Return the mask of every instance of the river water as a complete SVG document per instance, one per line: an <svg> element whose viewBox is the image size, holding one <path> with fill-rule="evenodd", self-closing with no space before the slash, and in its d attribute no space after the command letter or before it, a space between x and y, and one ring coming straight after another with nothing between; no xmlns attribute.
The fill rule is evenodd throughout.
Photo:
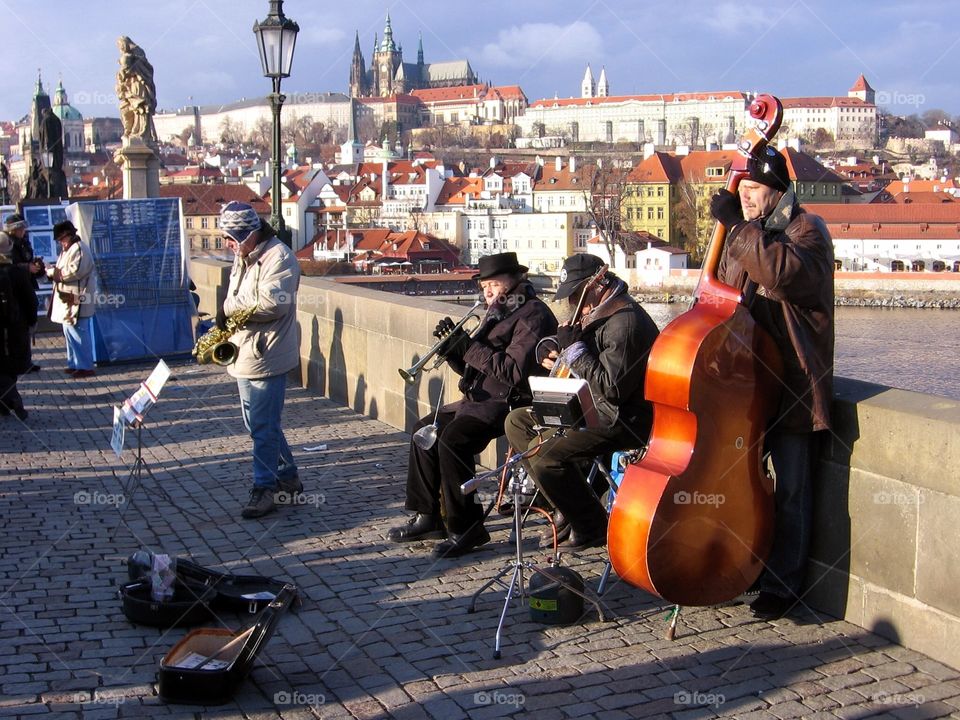
<svg viewBox="0 0 960 720"><path fill-rule="evenodd" d="M835 375L960 400L960 311L950 310L852 307L836 307ZM661 304L645 303L644 307L660 328L688 308L683 303Z"/></svg>

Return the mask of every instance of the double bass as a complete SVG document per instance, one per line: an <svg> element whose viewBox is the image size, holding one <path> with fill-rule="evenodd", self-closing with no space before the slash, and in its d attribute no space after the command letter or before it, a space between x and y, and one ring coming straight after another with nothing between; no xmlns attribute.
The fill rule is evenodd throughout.
<svg viewBox="0 0 960 720"><path fill-rule="evenodd" d="M676 605L703 606L728 601L745 592L761 573L773 536L773 484L763 465L764 431L778 404L782 361L771 337L755 323L740 292L716 279L727 231L719 222L714 229L691 308L664 328L650 350L645 381L645 397L653 404L654 418L647 451L638 463L627 466L610 513L607 545L613 569L625 580ZM782 122L782 103L772 95L758 95L749 108L752 125L738 143L738 154L731 167L725 188L736 194L740 180L749 174L749 164L763 154Z"/></svg>

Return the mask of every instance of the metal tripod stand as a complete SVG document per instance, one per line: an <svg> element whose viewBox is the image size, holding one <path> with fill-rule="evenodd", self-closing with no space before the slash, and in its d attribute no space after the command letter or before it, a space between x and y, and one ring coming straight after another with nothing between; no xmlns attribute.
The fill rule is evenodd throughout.
<svg viewBox="0 0 960 720"><path fill-rule="evenodd" d="M532 483L522 468L513 469L528 453L522 452L509 457L500 467L476 477L463 484L460 489L465 493L472 491L482 482L499 476L501 472L509 472L510 478L508 489L513 499L513 516L515 548L514 558L473 594L467 612L474 613L481 594L495 584L507 591L504 600L495 636L494 659L501 658L501 638L507 612L513 597L522 600L527 594L524 571L529 571L530 576L537 573L549 581L548 585L540 587L539 591L562 587L593 605L601 622L606 622L606 617L596 599L592 598L524 558L522 528L526 515L522 505L524 497L531 498L535 493ZM555 553L550 566L559 566L559 553ZM509 583L504 579L509 573Z"/></svg>

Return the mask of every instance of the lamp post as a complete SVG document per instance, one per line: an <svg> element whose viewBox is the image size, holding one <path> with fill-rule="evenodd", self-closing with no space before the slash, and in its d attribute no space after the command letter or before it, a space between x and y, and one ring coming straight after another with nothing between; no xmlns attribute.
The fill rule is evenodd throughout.
<svg viewBox="0 0 960 720"><path fill-rule="evenodd" d="M253 30L257 39L263 75L271 79L273 90L269 97L273 117L272 160L272 209L270 221L279 236L286 244L291 245L281 212L281 167L280 154L281 137L280 114L285 97L280 93L281 79L290 75L297 34L299 30L298 24L284 15L282 10L283 0L270 0L270 10L266 19L254 24Z"/></svg>

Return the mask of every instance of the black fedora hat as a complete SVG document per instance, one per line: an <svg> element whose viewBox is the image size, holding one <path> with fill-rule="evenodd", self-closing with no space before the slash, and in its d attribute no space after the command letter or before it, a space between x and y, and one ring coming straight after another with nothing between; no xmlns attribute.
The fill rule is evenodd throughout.
<svg viewBox="0 0 960 720"><path fill-rule="evenodd" d="M479 272L472 277L476 280L484 280L497 275L506 274L515 275L527 272L528 268L518 263L516 252L507 252L503 253L483 256L479 259L478 266Z"/></svg>

